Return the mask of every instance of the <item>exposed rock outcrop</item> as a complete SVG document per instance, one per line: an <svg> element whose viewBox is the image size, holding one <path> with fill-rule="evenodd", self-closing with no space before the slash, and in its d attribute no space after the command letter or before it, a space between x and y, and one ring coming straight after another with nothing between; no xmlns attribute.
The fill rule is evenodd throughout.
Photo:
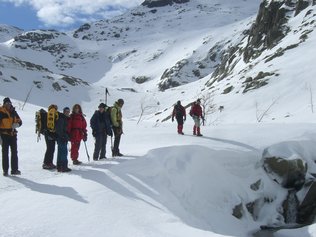
<svg viewBox="0 0 316 237"><path fill-rule="evenodd" d="M179 4L188 2L191 0L145 0L142 4L142 5L147 7L150 8L159 7L163 7L169 5L171 5L175 3Z"/></svg>

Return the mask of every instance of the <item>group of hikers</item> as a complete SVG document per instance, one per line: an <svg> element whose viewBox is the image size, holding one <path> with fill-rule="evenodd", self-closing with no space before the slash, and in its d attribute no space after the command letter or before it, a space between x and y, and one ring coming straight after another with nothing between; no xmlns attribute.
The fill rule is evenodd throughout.
<svg viewBox="0 0 316 237"><path fill-rule="evenodd" d="M194 123L193 130L193 135L199 136L203 136L200 131L201 121L204 121L203 111L201 105L201 101L202 100L198 99L196 101L192 103L189 115L193 118ZM184 121L186 121L186 112L185 108L181 105L181 101L177 101L176 105L174 107L172 114L172 123L174 120L174 118L176 118L178 126L177 125L178 133L179 134L184 135L183 130Z"/></svg>
<svg viewBox="0 0 316 237"><path fill-rule="evenodd" d="M87 123L80 104L75 104L70 111L69 107L64 107L62 112L58 112L58 106L53 104L49 106L47 111L42 109L36 113L36 133L44 135L46 144L46 151L44 157L42 168L49 170L57 169L58 172L68 172L72 170L68 167L68 141L71 144L70 157L74 165L79 165L83 163L78 160L81 141L86 142L88 137L87 130ZM107 137L111 136L111 141L114 134L114 143L112 147L112 157L123 156L119 148L121 137L123 130L122 114L121 110L124 104L124 99L118 99L111 108L104 103L100 103L90 120L90 126L92 130L92 134L95 139L95 145L93 155L93 160L99 160L106 159L106 149ZM0 108L0 142L2 145L2 161L3 175L8 177L9 163L9 147L11 152L11 175L20 175L21 173L18 167L17 136L17 128L22 125L22 121L12 104L11 99L7 97L3 99L3 104ZM204 120L200 99L198 99L192 104L189 115L194 119L193 135L202 136L200 129L201 124L201 120ZM186 118L186 109L181 105L181 101L178 101L174 107L172 114L172 123L175 117L178 124L177 129L179 134L183 135L183 125ZM53 161L56 144L57 144L57 162L55 166Z"/></svg>
<svg viewBox="0 0 316 237"><path fill-rule="evenodd" d="M71 111L69 107L64 107L62 112L58 112L58 106L53 104L48 107L47 112L42 109L36 113L36 130L40 137L40 133L44 135L46 144L46 150L42 167L44 169L50 170L55 169L59 172L68 172L72 170L68 167L68 142L71 143L70 157L74 165L80 165L82 162L78 160L81 141L86 142L88 137L87 130L87 123L80 105L75 103ZM122 114L121 109L124 104L124 99L118 99L111 108L101 102L97 109L90 120L90 125L92 129L92 134L95 139L95 144L93 156L94 160L106 159L106 148L107 136L114 136L114 144L112 148L112 157L123 156L120 152L119 148L121 137L123 130ZM9 163L9 147L11 152L11 175L20 175L21 173L18 167L17 134L17 128L22 125L22 121L12 104L11 99L7 97L3 99L3 104L0 108L0 130L2 149L2 161L3 175L8 177ZM57 162L55 166L53 160L55 151L56 143L58 148L57 153Z"/></svg>

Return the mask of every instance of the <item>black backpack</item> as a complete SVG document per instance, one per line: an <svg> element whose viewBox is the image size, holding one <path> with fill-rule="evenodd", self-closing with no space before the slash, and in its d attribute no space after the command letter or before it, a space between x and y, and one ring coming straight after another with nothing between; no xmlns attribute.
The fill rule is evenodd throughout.
<svg viewBox="0 0 316 237"><path fill-rule="evenodd" d="M175 112L176 117L180 117L183 116L183 112L181 106L177 105L174 106Z"/></svg>

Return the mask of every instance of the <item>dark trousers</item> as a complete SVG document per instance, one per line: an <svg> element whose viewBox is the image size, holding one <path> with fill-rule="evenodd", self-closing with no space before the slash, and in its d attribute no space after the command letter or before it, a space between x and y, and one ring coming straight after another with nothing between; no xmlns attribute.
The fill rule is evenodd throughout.
<svg viewBox="0 0 316 237"><path fill-rule="evenodd" d="M106 152L107 134L104 132L100 133L99 132L95 138L95 145L93 157L95 160L99 158L105 158L106 156Z"/></svg>
<svg viewBox="0 0 316 237"><path fill-rule="evenodd" d="M18 164L17 145L17 138L16 134L15 136L3 135L5 134L1 135L2 141L2 167L4 172L8 172L9 166L9 146L11 149L11 171L17 171L18 169Z"/></svg>
<svg viewBox="0 0 316 237"><path fill-rule="evenodd" d="M177 129L179 134L183 134L183 127L184 121L183 116L178 116L180 117L176 116L177 124L178 124Z"/></svg>
<svg viewBox="0 0 316 237"><path fill-rule="evenodd" d="M45 134L46 150L46 151L43 163L48 165L53 163L54 154L55 150L56 140L50 136L46 135Z"/></svg>
<svg viewBox="0 0 316 237"><path fill-rule="evenodd" d="M57 139L58 148L57 153L57 168L67 168L68 166L68 162L67 155L68 157L67 140L66 142L61 139Z"/></svg>
<svg viewBox="0 0 316 237"><path fill-rule="evenodd" d="M114 144L113 149L112 151L114 155L116 155L120 152L119 149L120 142L122 133L122 129L120 128L113 127L114 135Z"/></svg>
<svg viewBox="0 0 316 237"><path fill-rule="evenodd" d="M178 125L183 125L184 123L184 121L183 116L178 116L180 117L176 116L176 118Z"/></svg>

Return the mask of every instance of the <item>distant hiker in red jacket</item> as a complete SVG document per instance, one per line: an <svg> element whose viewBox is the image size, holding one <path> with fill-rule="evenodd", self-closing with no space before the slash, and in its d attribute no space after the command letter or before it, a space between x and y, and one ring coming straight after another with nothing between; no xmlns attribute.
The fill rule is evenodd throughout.
<svg viewBox="0 0 316 237"><path fill-rule="evenodd" d="M181 105L181 101L178 101L176 105L174 107L172 114L172 122L174 121L174 117L176 117L177 122L178 126L177 125L178 133L179 134L184 135L183 130L183 126L184 122L186 119L186 113L185 108Z"/></svg>
<svg viewBox="0 0 316 237"><path fill-rule="evenodd" d="M71 151L71 158L73 162L74 165L80 165L82 162L78 160L80 144L81 140L86 141L87 139L87 128L86 130L87 125L86 121L83 115L81 106L79 104L75 104L73 107L68 124L68 130L70 131Z"/></svg>
<svg viewBox="0 0 316 237"><path fill-rule="evenodd" d="M199 98L196 102L195 101L191 107L190 114L191 115L194 121L193 134L193 135L200 136L202 136L201 132L200 134L201 119L203 120L204 118L202 112L202 107L200 105L201 102Z"/></svg>

